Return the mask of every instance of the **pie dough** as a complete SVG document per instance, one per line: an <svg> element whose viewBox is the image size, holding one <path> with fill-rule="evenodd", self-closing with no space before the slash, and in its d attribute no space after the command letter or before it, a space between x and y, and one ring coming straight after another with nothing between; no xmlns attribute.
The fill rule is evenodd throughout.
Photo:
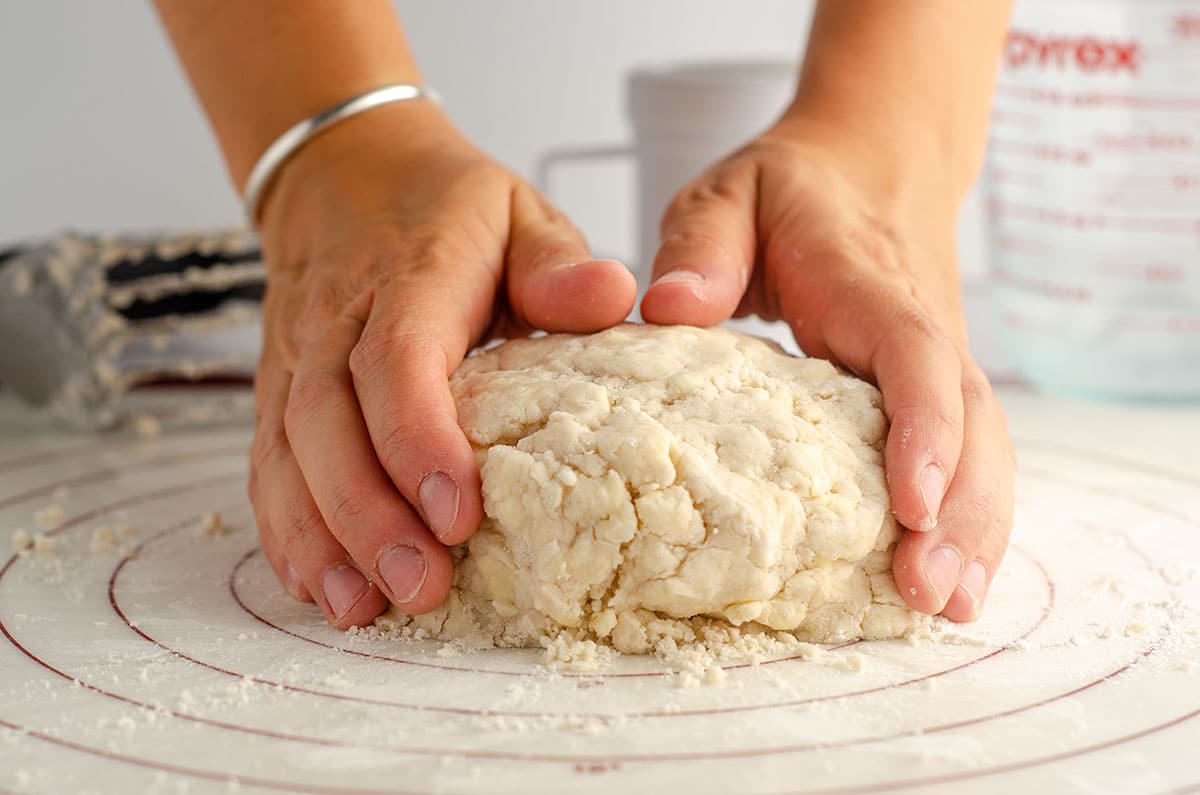
<svg viewBox="0 0 1200 795"><path fill-rule="evenodd" d="M882 454L887 428L878 389L822 360L793 358L771 343L724 329L624 325L592 335L557 335L511 341L469 357L450 380L462 427L478 456L486 517L471 541L455 550L456 570L452 593L442 608L421 617L389 616L426 635L508 646L539 646L563 635L633 653L653 651L666 639L687 644L714 630L783 631L802 641L826 642L901 636L917 626L920 617L904 605L889 569L899 530L890 510Z"/></svg>

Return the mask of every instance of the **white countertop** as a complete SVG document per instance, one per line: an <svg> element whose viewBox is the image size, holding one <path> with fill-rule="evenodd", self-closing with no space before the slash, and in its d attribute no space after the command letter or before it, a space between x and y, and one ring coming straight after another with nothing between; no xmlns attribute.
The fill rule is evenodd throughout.
<svg viewBox="0 0 1200 795"><path fill-rule="evenodd" d="M367 642L327 629L314 610L284 598L260 556L243 484L248 425L243 421L141 441L127 431L99 437L60 434L0 399L0 542L48 505L64 510L54 554L0 559L0 792L524 792L535 791L856 792L1192 792L1200 783L1194 752L1200 735L1200 409L1072 404L1009 390L1004 394L1020 459L1015 540L980 623L947 631L939 642L858 643L866 667L856 672L841 664L848 650L830 652L824 663L787 661L730 669L726 685L685 689L653 663L632 657L597 675L550 674L532 651L449 653L436 643ZM126 550L90 550L97 526L136 525ZM211 539L196 530L204 512L222 512L231 532Z"/></svg>

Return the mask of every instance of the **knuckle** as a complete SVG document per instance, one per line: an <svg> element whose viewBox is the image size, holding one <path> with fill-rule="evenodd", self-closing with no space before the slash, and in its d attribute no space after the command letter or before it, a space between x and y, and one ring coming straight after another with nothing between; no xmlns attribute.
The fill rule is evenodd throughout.
<svg viewBox="0 0 1200 795"><path fill-rule="evenodd" d="M954 354L953 347L943 329L923 310L912 306L907 306L901 311L897 320L908 336L917 338L924 344L935 347L945 348L947 354ZM911 344L910 340L905 344Z"/></svg>
<svg viewBox="0 0 1200 795"><path fill-rule="evenodd" d="M423 428L398 412L393 412L384 418L383 426L388 429L378 442L378 453L386 471L394 476L405 468L404 463L413 458L413 451L423 433Z"/></svg>
<svg viewBox="0 0 1200 795"><path fill-rule="evenodd" d="M969 499L968 505L973 527L981 541L985 546L997 539L1007 539L1012 526L1011 512L993 490L985 489L979 491Z"/></svg>
<svg viewBox="0 0 1200 795"><path fill-rule="evenodd" d="M312 324L303 320L316 318L323 321L337 316L353 297L348 285L343 280L324 279L306 286L299 303L299 314L288 324L293 334L299 335L300 341L307 341L311 330L319 330L325 327L323 323ZM333 274L340 270L328 262L326 269Z"/></svg>
<svg viewBox="0 0 1200 795"><path fill-rule="evenodd" d="M327 533L327 529L321 517L314 511L307 509L299 509L292 513L284 524L280 539L282 548L287 559L297 563L306 557L304 551L313 547L313 539Z"/></svg>
<svg viewBox="0 0 1200 795"><path fill-rule="evenodd" d="M343 537L350 528L360 523L361 518L368 514L369 508L369 495L362 485L350 480L344 480L334 483L330 490L328 499L324 508L324 513L329 519L328 526L335 536Z"/></svg>
<svg viewBox="0 0 1200 795"><path fill-rule="evenodd" d="M912 441L920 442L925 440L912 440L910 436L914 433L938 436L960 437L963 430L963 423L961 414L945 403L933 402L919 405L906 405L898 408L893 412L892 426L900 430L903 447Z"/></svg>
<svg viewBox="0 0 1200 795"><path fill-rule="evenodd" d="M535 249L530 255L528 264L533 270L578 261L580 257L580 248L564 239L547 238L540 241Z"/></svg>
<svg viewBox="0 0 1200 795"><path fill-rule="evenodd" d="M721 246L721 241L717 236L691 226L678 226L667 231L663 238L662 243L663 247L696 248L714 246Z"/></svg>
<svg viewBox="0 0 1200 795"><path fill-rule="evenodd" d="M664 231L661 243L662 249L666 251L687 252L694 252L706 249L718 252L723 256L733 259L728 243L720 236L693 226L686 225L674 227Z"/></svg>
<svg viewBox="0 0 1200 795"><path fill-rule="evenodd" d="M964 402L977 406L994 403L996 399L990 383L982 373L970 372L963 377L961 389Z"/></svg>
<svg viewBox="0 0 1200 795"><path fill-rule="evenodd" d="M877 221L873 221L852 228L846 235L848 247L858 252L859 256L886 272L903 272L903 266L907 258L901 235L892 227Z"/></svg>
<svg viewBox="0 0 1200 795"><path fill-rule="evenodd" d="M757 174L757 166L752 158L740 158L735 156L719 163L712 169L687 185L676 194L668 206L664 219L677 215L685 215L702 208L714 205L737 205L745 201L747 189L752 187Z"/></svg>
<svg viewBox="0 0 1200 795"><path fill-rule="evenodd" d="M395 348L394 338L389 334L377 332L373 333L369 332L363 335L351 350L348 363L352 375L360 378L374 371L382 365L393 352Z"/></svg>
<svg viewBox="0 0 1200 795"><path fill-rule="evenodd" d="M991 522L997 514L998 507L995 493L989 489L979 489L969 499L968 504L971 515L975 523Z"/></svg>
<svg viewBox="0 0 1200 795"><path fill-rule="evenodd" d="M728 181L717 176L695 182L677 196L682 209L692 209L698 206L702 206L736 201L738 197L736 191Z"/></svg>
<svg viewBox="0 0 1200 795"><path fill-rule="evenodd" d="M255 435L251 450L251 471L256 473L261 470L267 469L281 456L289 451L290 447L283 429L277 426L265 428L261 425ZM259 474L255 474L256 479Z"/></svg>
<svg viewBox="0 0 1200 795"><path fill-rule="evenodd" d="M308 416L312 414L318 407L333 396L340 385L333 378L311 373L296 377L291 387L284 413L284 426L288 433L294 433Z"/></svg>
<svg viewBox="0 0 1200 795"><path fill-rule="evenodd" d="M462 243L458 241L455 235L439 228L417 229L404 242L379 252L378 266L389 272L425 276L438 274L454 264L463 262L468 259Z"/></svg>
<svg viewBox="0 0 1200 795"><path fill-rule="evenodd" d="M440 344L431 336L411 328L411 323L404 321L395 321L378 329L364 333L351 352L349 359L350 372L357 378L363 378L386 366L389 361L404 361L437 362L444 366L448 361L448 356Z"/></svg>

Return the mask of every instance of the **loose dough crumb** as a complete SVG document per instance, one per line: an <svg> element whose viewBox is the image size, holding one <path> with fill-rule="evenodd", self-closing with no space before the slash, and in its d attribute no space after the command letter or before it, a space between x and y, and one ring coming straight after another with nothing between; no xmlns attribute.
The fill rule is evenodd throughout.
<svg viewBox="0 0 1200 795"><path fill-rule="evenodd" d="M223 535L229 531L224 522L222 515L218 512L213 512L205 515L202 519L199 528L201 534L213 537Z"/></svg>
<svg viewBox="0 0 1200 795"><path fill-rule="evenodd" d="M161 424L154 416L143 414L133 418L132 422L132 426L136 435L143 441L151 441L157 439L161 433Z"/></svg>
<svg viewBox="0 0 1200 795"><path fill-rule="evenodd" d="M24 528L18 528L11 534L11 543L13 550L19 553L28 551L34 546L34 539L30 532Z"/></svg>
<svg viewBox="0 0 1200 795"><path fill-rule="evenodd" d="M63 509L57 505L50 505L35 512L34 517L36 524L41 528L45 530L54 529L62 523L65 515Z"/></svg>
<svg viewBox="0 0 1200 795"><path fill-rule="evenodd" d="M863 654L855 652L845 655L844 662L846 669L853 672L862 672L865 667L865 658Z"/></svg>
<svg viewBox="0 0 1200 795"><path fill-rule="evenodd" d="M115 549L116 543L116 534L114 530L111 526L99 526L93 530L90 543L90 550L92 554L97 555L107 554Z"/></svg>
<svg viewBox="0 0 1200 795"><path fill-rule="evenodd" d="M58 549L58 539L40 532L33 538L33 549L36 554L41 555L52 555L56 553Z"/></svg>

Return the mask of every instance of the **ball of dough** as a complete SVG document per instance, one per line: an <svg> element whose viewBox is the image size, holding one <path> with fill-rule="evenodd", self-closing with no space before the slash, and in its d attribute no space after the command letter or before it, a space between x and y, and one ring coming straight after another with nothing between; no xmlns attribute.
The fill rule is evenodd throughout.
<svg viewBox="0 0 1200 795"><path fill-rule="evenodd" d="M515 340L469 357L450 380L462 427L478 455L486 516L474 538L458 551L453 593L443 608L412 623L441 638L484 636L499 645L536 646L564 631L632 653L651 651L664 637L685 643L713 624L793 633L798 639L823 642L901 636L917 623L897 592L889 567L899 531L889 508L882 453L887 427L877 389L821 360L793 358L771 343L722 329L625 325L599 333Z"/></svg>

